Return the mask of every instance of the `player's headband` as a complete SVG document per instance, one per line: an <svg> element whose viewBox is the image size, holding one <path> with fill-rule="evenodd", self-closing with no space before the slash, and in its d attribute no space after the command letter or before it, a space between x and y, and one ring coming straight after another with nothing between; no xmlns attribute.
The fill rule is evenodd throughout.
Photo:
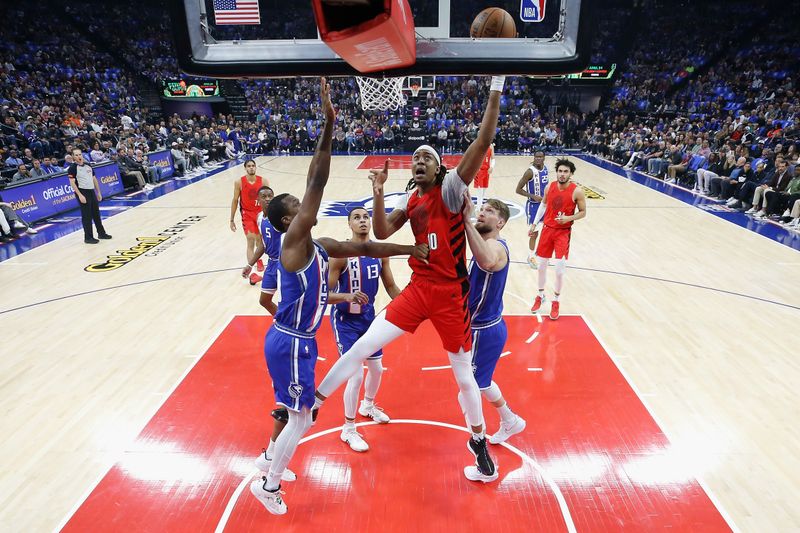
<svg viewBox="0 0 800 533"><path fill-rule="evenodd" d="M438 165L441 165L441 160L439 155L435 149L429 145L421 145L414 151L413 155L415 155L419 152L424 150L429 152L433 155L436 160Z"/></svg>

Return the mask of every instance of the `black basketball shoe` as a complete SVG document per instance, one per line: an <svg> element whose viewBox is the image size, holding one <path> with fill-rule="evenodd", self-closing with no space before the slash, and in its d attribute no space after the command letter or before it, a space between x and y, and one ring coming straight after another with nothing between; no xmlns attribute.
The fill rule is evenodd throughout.
<svg viewBox="0 0 800 533"><path fill-rule="evenodd" d="M467 478L472 481L490 482L496 480L499 474L489 453L487 445L486 438L483 437L478 440L470 438L468 442L468 449L475 457L476 462L474 466L465 467L464 473Z"/></svg>

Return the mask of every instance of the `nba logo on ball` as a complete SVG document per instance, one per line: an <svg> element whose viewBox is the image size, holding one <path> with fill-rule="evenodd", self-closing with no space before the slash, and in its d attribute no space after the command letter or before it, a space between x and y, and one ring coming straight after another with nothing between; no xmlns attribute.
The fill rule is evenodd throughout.
<svg viewBox="0 0 800 533"><path fill-rule="evenodd" d="M521 0L520 19L524 22L540 22L544 20L546 0Z"/></svg>

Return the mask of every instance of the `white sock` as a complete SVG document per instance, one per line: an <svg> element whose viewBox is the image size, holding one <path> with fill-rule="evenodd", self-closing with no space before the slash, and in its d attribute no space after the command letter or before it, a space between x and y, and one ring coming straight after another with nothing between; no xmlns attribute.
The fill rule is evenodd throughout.
<svg viewBox="0 0 800 533"><path fill-rule="evenodd" d="M296 450L300 440L311 425L312 419L311 411L304 407L300 412L289 410L289 418L286 426L276 440L274 454L272 462L264 484L264 488L269 491L276 491L280 486L280 481L283 473Z"/></svg>
<svg viewBox="0 0 800 533"><path fill-rule="evenodd" d="M344 410L345 417L351 419L355 419L361 387L363 380L363 371L359 368L348 380L343 394Z"/></svg>
<svg viewBox="0 0 800 533"><path fill-rule="evenodd" d="M507 403L502 406L497 408L502 421L506 423L510 423L514 420L516 415L512 412Z"/></svg>
<svg viewBox="0 0 800 533"><path fill-rule="evenodd" d="M271 460L274 454L275 445L275 441L271 440L270 439L265 455L268 460Z"/></svg>
<svg viewBox="0 0 800 533"><path fill-rule="evenodd" d="M558 302L560 294L558 293L554 293L553 301Z"/></svg>
<svg viewBox="0 0 800 533"><path fill-rule="evenodd" d="M380 386L383 371L382 360L378 358L376 359L367 359L366 363L367 367L367 373L364 385L365 394L364 403L368 406L372 406Z"/></svg>

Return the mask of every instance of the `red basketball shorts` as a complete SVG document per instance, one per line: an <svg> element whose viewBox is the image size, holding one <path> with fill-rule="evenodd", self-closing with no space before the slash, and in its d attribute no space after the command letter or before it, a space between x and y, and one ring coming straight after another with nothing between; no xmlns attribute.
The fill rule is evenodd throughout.
<svg viewBox="0 0 800 533"><path fill-rule="evenodd" d="M488 188L489 182L489 175L488 171L479 170L474 180L473 185L476 188Z"/></svg>
<svg viewBox="0 0 800 533"><path fill-rule="evenodd" d="M460 282L434 280L412 276L412 281L395 299L390 302L386 310L386 320L412 334L424 320L430 319L440 338L444 349L449 352L456 353L462 348L466 351L470 350L472 344L468 303L468 281Z"/></svg>
<svg viewBox="0 0 800 533"><path fill-rule="evenodd" d="M259 235L260 233L257 222L259 211L245 211L241 211L242 222L242 226L245 233L250 233Z"/></svg>
<svg viewBox="0 0 800 533"><path fill-rule="evenodd" d="M555 256L556 259L564 258L568 259L570 239L571 237L571 228L558 229L548 226L544 226L539 238L536 253L537 257L548 258Z"/></svg>

